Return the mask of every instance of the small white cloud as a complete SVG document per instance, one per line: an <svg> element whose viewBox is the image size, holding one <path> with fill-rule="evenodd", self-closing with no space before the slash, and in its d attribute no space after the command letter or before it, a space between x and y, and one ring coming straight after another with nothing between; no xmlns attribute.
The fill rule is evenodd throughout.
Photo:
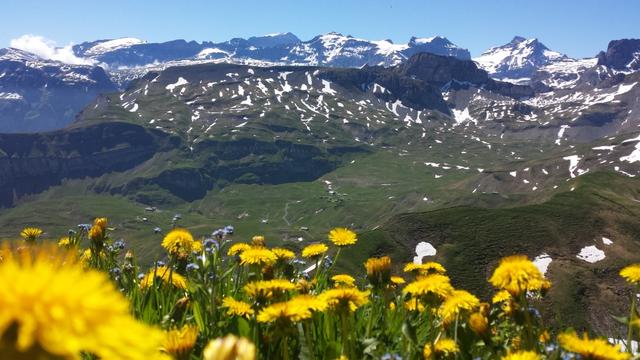
<svg viewBox="0 0 640 360"><path fill-rule="evenodd" d="M71 43L64 47L56 47L56 43L41 36L29 34L26 34L10 41L10 47L11 47L35 54L45 59L53 60L75 65L91 65L95 64L95 61L88 59L77 57L73 52Z"/></svg>

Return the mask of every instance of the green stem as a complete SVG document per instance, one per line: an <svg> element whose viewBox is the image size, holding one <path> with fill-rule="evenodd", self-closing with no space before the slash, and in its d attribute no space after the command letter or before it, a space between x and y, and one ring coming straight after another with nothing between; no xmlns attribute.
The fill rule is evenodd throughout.
<svg viewBox="0 0 640 360"><path fill-rule="evenodd" d="M626 343L627 351L628 353L632 354L632 348L631 343L633 331L633 326L632 324L635 318L636 297L637 295L636 294L632 294L632 298L629 318L628 322L627 335Z"/></svg>

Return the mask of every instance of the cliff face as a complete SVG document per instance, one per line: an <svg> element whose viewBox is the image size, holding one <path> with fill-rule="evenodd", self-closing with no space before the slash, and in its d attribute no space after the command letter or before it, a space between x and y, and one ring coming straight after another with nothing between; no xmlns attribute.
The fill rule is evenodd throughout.
<svg viewBox="0 0 640 360"><path fill-rule="evenodd" d="M283 141L268 142L251 139L242 139L230 141L204 141L192 150L186 148L179 138L160 131L122 122L112 122L40 134L0 134L0 206L10 206L25 195L36 194L61 183L63 179L91 178L114 172L128 172L124 179L112 184L109 180L93 187L94 191L125 195L143 202L151 202L145 192L150 189L159 189L188 202L201 198L213 187L222 187L230 183L244 183L275 184L299 181L311 181L334 169L339 165L341 154L362 150L356 147L325 150L312 146ZM169 151L173 154L170 162L155 159L154 155ZM128 171L144 163L147 172Z"/></svg>
<svg viewBox="0 0 640 360"><path fill-rule="evenodd" d="M106 173L129 169L149 159L158 151L171 146L171 138L161 132L126 123L105 123L100 125L39 134L0 134L0 206L10 206L23 195L37 193L58 184L65 178L78 178L99 176Z"/></svg>

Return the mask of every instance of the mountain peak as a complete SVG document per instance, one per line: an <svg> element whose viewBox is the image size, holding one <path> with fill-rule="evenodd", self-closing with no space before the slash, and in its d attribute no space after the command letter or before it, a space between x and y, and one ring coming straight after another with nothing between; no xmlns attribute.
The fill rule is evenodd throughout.
<svg viewBox="0 0 640 360"><path fill-rule="evenodd" d="M516 35L509 43L510 44L518 44L527 40L527 38L520 36Z"/></svg>
<svg viewBox="0 0 640 360"><path fill-rule="evenodd" d="M474 59L479 66L496 78L504 78L517 79L530 78L537 69L553 61L566 58L566 55L550 50L536 38L532 38L528 39L521 36L515 36L510 42L504 45L491 48Z"/></svg>

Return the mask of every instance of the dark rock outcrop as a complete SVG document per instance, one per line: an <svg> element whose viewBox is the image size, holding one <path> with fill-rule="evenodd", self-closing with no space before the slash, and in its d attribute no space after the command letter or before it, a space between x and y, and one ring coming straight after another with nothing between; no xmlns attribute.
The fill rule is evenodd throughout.
<svg viewBox="0 0 640 360"><path fill-rule="evenodd" d="M610 41L606 52L602 51L597 55L598 59L598 65L604 65L617 70L640 70L640 39L622 39Z"/></svg>

